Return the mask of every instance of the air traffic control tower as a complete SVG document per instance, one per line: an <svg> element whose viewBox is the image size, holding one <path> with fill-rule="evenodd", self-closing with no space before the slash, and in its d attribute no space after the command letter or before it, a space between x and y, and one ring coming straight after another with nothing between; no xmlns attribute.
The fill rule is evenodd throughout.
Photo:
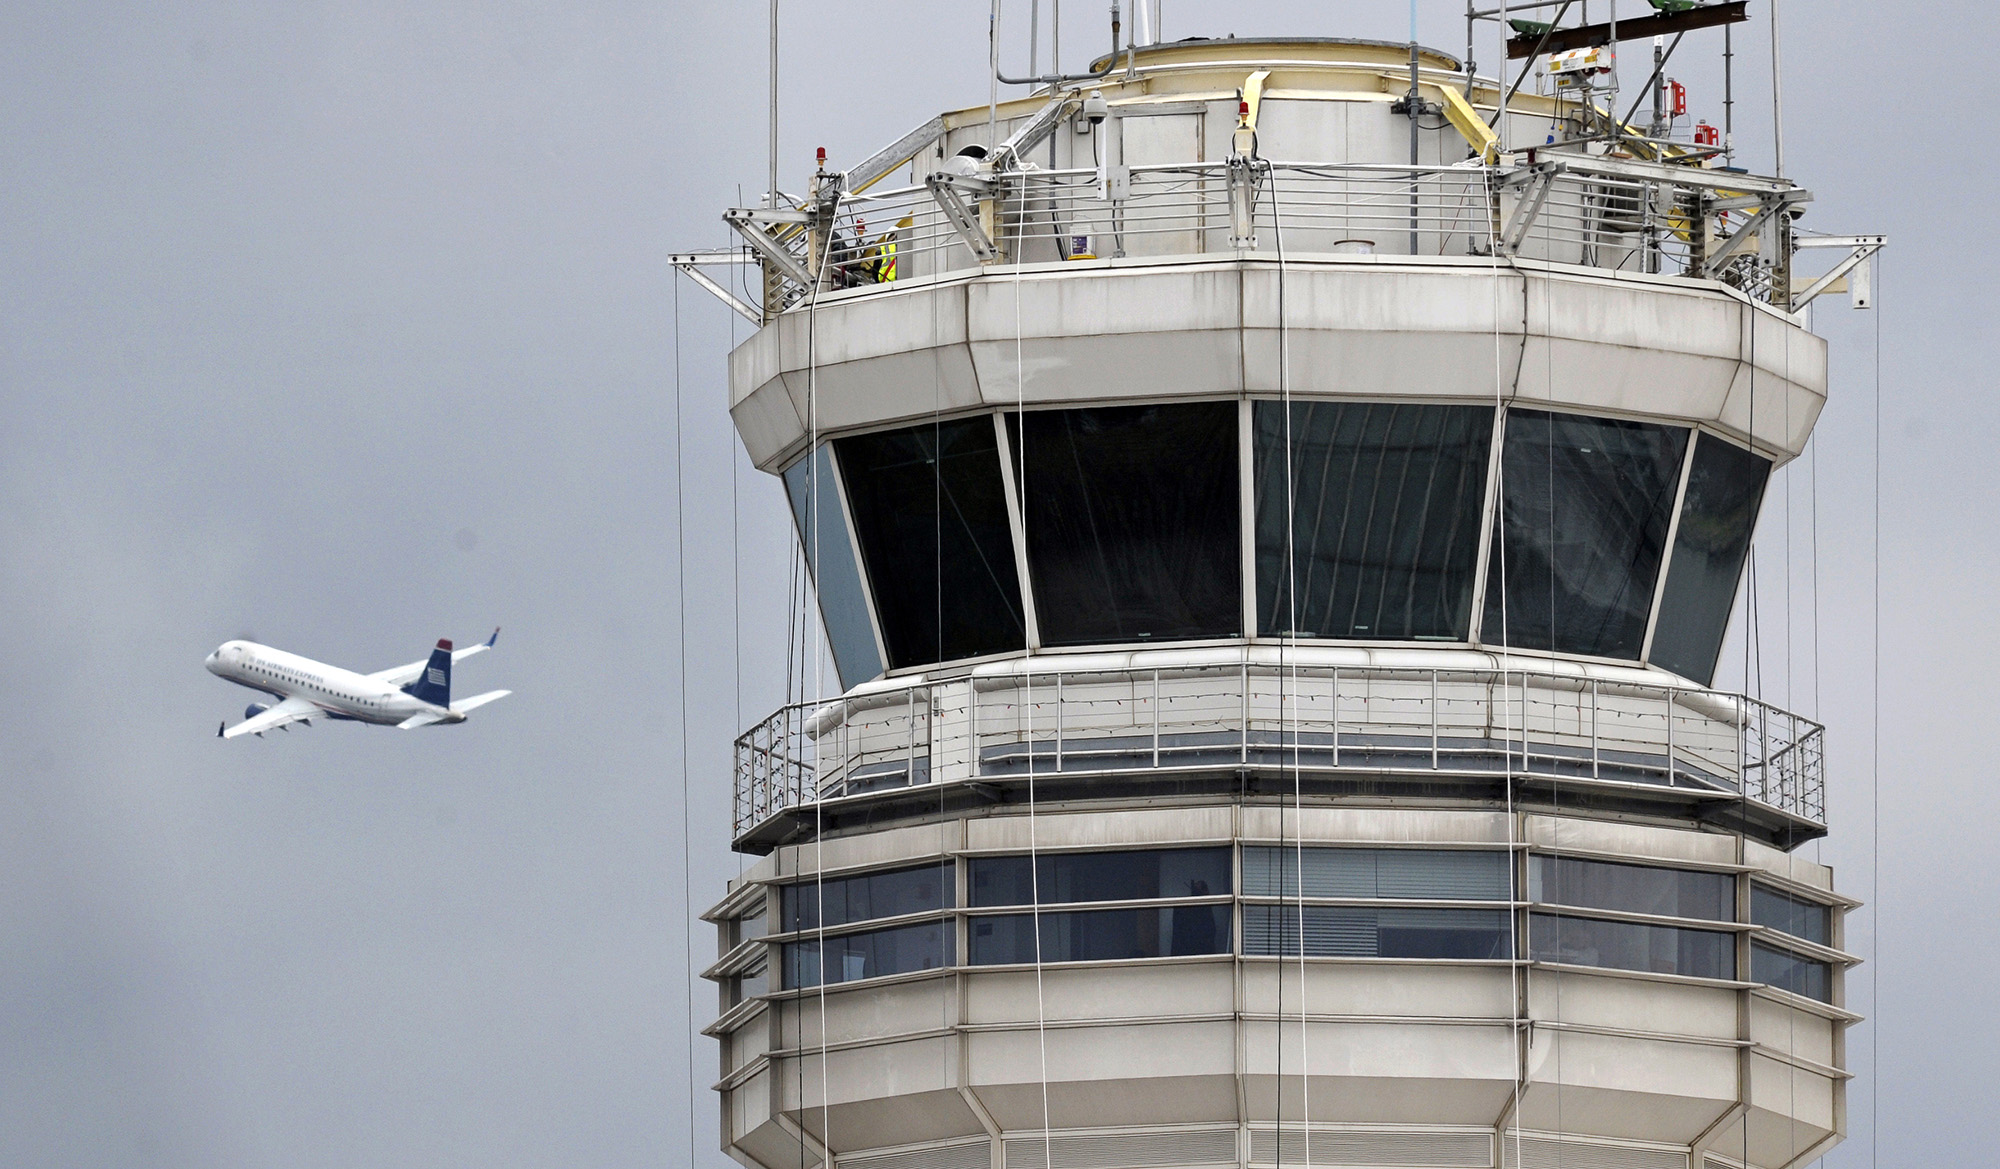
<svg viewBox="0 0 2000 1169"><path fill-rule="evenodd" d="M755 861L717 904L721 1141L739 1163L776 1169L1189 1169L1208 1166L1646 1169L1799 1166L1845 1131L1844 896L1799 846L1826 833L1821 725L1714 684L1766 483L1802 450L1826 397L1826 348L1799 310L1843 274L1860 297L1869 239L1846 239L1827 281L1794 273L1804 189L1723 166L1719 147L1610 122L1589 65L1554 59L1512 98L1444 53L1353 40L1229 40L1141 46L1011 101L944 114L847 172L823 161L810 189L733 212L763 303L734 302L760 328L730 356L731 412L750 457L788 492L828 649L801 696L736 740L733 844Z"/></svg>

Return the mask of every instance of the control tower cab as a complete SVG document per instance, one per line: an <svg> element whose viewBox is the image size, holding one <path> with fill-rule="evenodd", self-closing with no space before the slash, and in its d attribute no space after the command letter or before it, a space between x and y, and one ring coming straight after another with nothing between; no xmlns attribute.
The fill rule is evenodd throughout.
<svg viewBox="0 0 2000 1169"><path fill-rule="evenodd" d="M1240 1166L1676 1169L1796 1166L1844 1132L1843 895L1798 846L1826 832L1821 726L1713 683L1767 481L1802 450L1826 397L1827 349L1798 308L1833 284L1793 275L1800 187L1719 166L1718 152L1614 126L1585 96L1513 94L1440 52L1366 41L1200 40L1127 51L1021 99L944 114L848 172L823 163L806 193L727 213L763 274L756 332L730 356L731 408L743 444L788 492L837 680L744 732L735 749L735 848L758 859L707 916L719 929L722 1142L746 1166L899 1169Z"/></svg>

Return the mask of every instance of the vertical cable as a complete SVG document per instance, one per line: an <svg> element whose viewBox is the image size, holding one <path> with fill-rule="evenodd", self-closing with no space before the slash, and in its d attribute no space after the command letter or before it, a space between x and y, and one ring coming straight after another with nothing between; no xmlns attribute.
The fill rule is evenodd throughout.
<svg viewBox="0 0 2000 1169"><path fill-rule="evenodd" d="M1883 1013L1879 996L1880 968L1884 951L1879 873L1880 853L1880 803L1881 555L1881 449L1882 419L1881 384L1881 308L1877 305L1874 322L1873 371L1872 507L1871 526L1871 767L1870 771L1871 841L1870 900L1873 923L1871 943L1875 959L1870 965L1870 1009L1874 1016L1874 1032L1870 1045L1870 1130L1869 1169L1878 1165L1879 1135L1880 1049L1883 1032ZM1883 283L1878 251L1876 275L1878 303Z"/></svg>
<svg viewBox="0 0 2000 1169"><path fill-rule="evenodd" d="M696 1159L695 1144L696 1091L694 1069L693 932L688 923L692 917L689 763L689 721L687 715L687 649L684 480L685 450L681 404L681 313L679 295L679 273L671 277L674 322L672 402L674 417L675 464L675 519L679 669L678 696L680 735L680 773L682 889L681 919L677 927L683 937L685 1021L684 1032L687 1080L688 1152L691 1166Z"/></svg>
<svg viewBox="0 0 2000 1169"><path fill-rule="evenodd" d="M1288 626L1281 644L1280 685L1280 760L1284 755L1286 701L1297 702L1297 650L1298 606L1293 502L1294 492L1292 400L1289 376L1289 341L1286 262L1281 207L1275 179L1275 166L1267 169L1273 217L1273 233L1278 260L1277 287L1280 392L1284 419L1286 515L1285 578L1290 608ZM1292 835L1297 883L1295 902L1299 942L1299 996L1303 1150L1306 1169L1312 1166L1308 995L1304 898L1302 777L1298 754L1298 725L1295 717L1289 729L1293 737L1291 760L1294 818ZM1339 717L1338 674L1335 670L1332 697L1333 730L1336 760L1338 756ZM1285 694L1285 682L1290 681L1290 695ZM1279 982L1282 988L1283 976L1281 958ZM1281 1009L1279 1027L1283 1025Z"/></svg>

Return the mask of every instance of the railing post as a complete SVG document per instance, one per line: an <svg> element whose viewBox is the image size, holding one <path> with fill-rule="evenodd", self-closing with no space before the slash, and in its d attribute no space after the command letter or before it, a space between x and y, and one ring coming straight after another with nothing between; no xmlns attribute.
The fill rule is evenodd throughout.
<svg viewBox="0 0 2000 1169"><path fill-rule="evenodd" d="M1246 658L1241 665L1241 675L1239 716L1239 763L1247 767L1248 757L1248 735L1251 705L1249 664Z"/></svg>
<svg viewBox="0 0 2000 1169"><path fill-rule="evenodd" d="M1590 687L1591 702L1590 719L1592 776L1593 780L1601 778L1601 769L1598 718L1599 706L1601 701L1600 684L1598 679L1592 677Z"/></svg>
<svg viewBox="0 0 2000 1169"><path fill-rule="evenodd" d="M1431 767L1433 771L1440 770L1440 745L1439 672L1434 668L1430 671L1431 679L1431 727L1432 733L1431 756Z"/></svg>
<svg viewBox="0 0 2000 1169"><path fill-rule="evenodd" d="M1055 769L1059 774L1064 768L1064 732L1065 716L1064 675L1059 672L1056 676L1056 704ZM1029 748L1032 757L1033 746L1031 733Z"/></svg>
<svg viewBox="0 0 2000 1169"><path fill-rule="evenodd" d="M1152 767L1157 770L1160 765L1160 727L1161 723L1160 702L1160 671L1156 668L1152 672Z"/></svg>
<svg viewBox="0 0 2000 1169"><path fill-rule="evenodd" d="M1340 768L1340 666L1334 665L1332 672L1331 719L1331 730L1333 741L1333 766L1336 770Z"/></svg>
<svg viewBox="0 0 2000 1169"><path fill-rule="evenodd" d="M1676 767L1675 754L1674 711L1674 690L1670 687L1665 690L1666 713L1667 783L1669 787L1674 785Z"/></svg>
<svg viewBox="0 0 2000 1169"><path fill-rule="evenodd" d="M906 758L906 784L913 786L917 782L915 769L916 747L916 724L915 720L916 704L916 686L911 686L908 690L907 710L908 728L908 744Z"/></svg>

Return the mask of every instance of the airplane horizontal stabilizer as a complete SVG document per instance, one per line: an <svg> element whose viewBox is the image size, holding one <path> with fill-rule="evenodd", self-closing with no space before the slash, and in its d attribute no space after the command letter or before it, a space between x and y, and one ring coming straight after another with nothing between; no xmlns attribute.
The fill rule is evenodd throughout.
<svg viewBox="0 0 2000 1169"><path fill-rule="evenodd" d="M413 716L397 724L399 729L414 729L434 724L443 720L448 717L448 712L442 711L427 711Z"/></svg>
<svg viewBox="0 0 2000 1169"><path fill-rule="evenodd" d="M480 694L451 703L450 708L453 713L463 715L479 707L512 694L511 690L501 689Z"/></svg>

